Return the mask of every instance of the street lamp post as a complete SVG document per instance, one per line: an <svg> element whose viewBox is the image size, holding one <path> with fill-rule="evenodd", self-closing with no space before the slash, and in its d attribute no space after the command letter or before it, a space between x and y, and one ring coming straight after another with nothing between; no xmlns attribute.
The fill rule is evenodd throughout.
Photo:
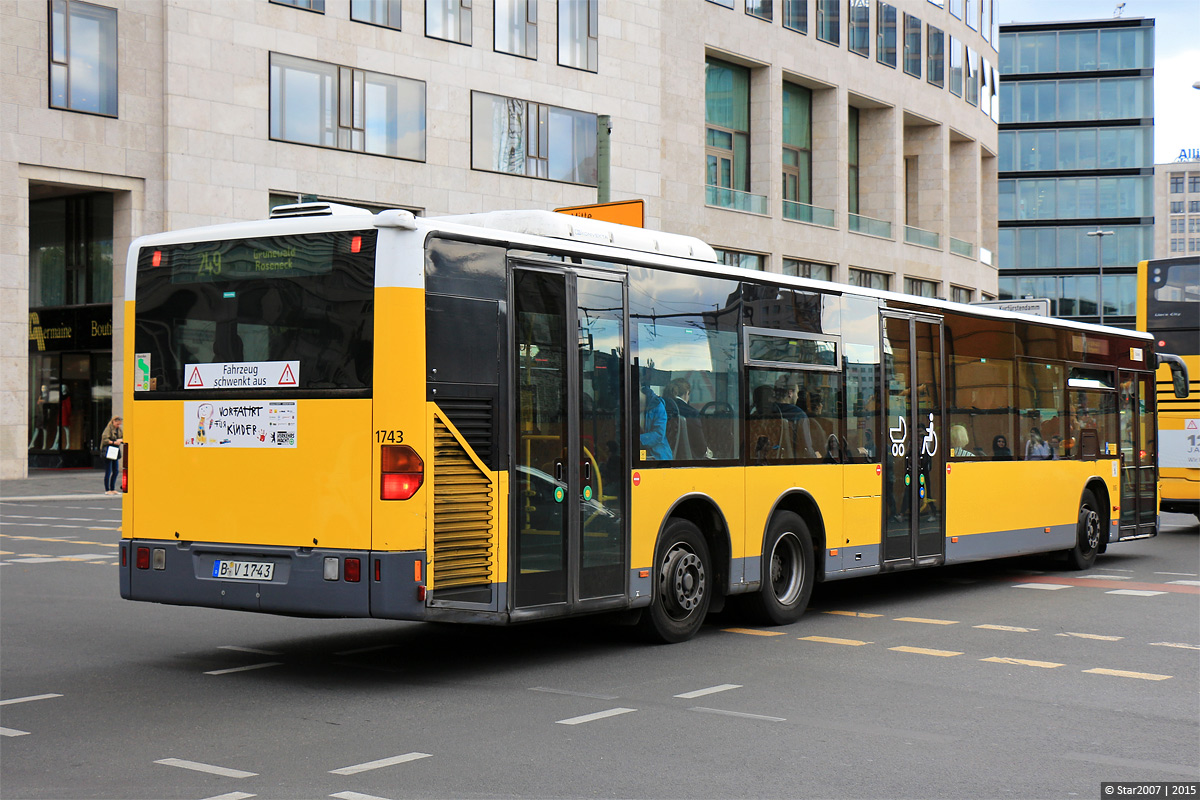
<svg viewBox="0 0 1200 800"><path fill-rule="evenodd" d="M1096 237L1097 245L1098 285L1099 324L1104 325L1104 317L1103 264L1102 243L1103 237L1115 234L1110 230L1107 231L1098 229L1095 231L1087 232L1088 237Z"/></svg>

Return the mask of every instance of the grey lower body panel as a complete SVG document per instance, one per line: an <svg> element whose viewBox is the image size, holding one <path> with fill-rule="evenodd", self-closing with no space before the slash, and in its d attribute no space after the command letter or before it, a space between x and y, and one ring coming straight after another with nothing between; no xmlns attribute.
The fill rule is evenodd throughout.
<svg viewBox="0 0 1200 800"><path fill-rule="evenodd" d="M947 537L945 545L946 564L960 563L1069 549L1076 544L1076 525L1070 524L1039 528L1020 529L954 537Z"/></svg>

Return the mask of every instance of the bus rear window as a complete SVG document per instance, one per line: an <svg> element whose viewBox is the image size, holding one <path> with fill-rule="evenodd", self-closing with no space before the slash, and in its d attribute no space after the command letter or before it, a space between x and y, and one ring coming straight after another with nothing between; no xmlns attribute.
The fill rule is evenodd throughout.
<svg viewBox="0 0 1200 800"><path fill-rule="evenodd" d="M274 391L370 390L372 373L375 231L351 231L246 239L196 242L143 249L139 254L135 316L135 355L147 363L136 366L149 380L136 381L135 389L153 396L185 391L193 397L198 389L187 385L186 369L193 365L286 362L298 364L295 385Z"/></svg>

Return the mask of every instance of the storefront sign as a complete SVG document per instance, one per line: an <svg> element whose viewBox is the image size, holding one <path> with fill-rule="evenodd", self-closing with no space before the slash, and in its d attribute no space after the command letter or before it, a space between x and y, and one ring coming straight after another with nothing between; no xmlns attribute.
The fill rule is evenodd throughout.
<svg viewBox="0 0 1200 800"><path fill-rule="evenodd" d="M30 352L44 352L78 350L111 350L113 333L112 306L108 304L79 307L31 309L29 313L29 332Z"/></svg>

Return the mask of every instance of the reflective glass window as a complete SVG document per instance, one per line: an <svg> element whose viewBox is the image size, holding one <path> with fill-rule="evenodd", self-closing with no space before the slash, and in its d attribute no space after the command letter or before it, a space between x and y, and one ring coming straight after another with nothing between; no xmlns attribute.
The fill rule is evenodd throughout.
<svg viewBox="0 0 1200 800"><path fill-rule="evenodd" d="M59 108L116 117L118 113L117 61L118 57L117 26L117 10L76 0L53 0L50 7L50 107Z"/></svg>

